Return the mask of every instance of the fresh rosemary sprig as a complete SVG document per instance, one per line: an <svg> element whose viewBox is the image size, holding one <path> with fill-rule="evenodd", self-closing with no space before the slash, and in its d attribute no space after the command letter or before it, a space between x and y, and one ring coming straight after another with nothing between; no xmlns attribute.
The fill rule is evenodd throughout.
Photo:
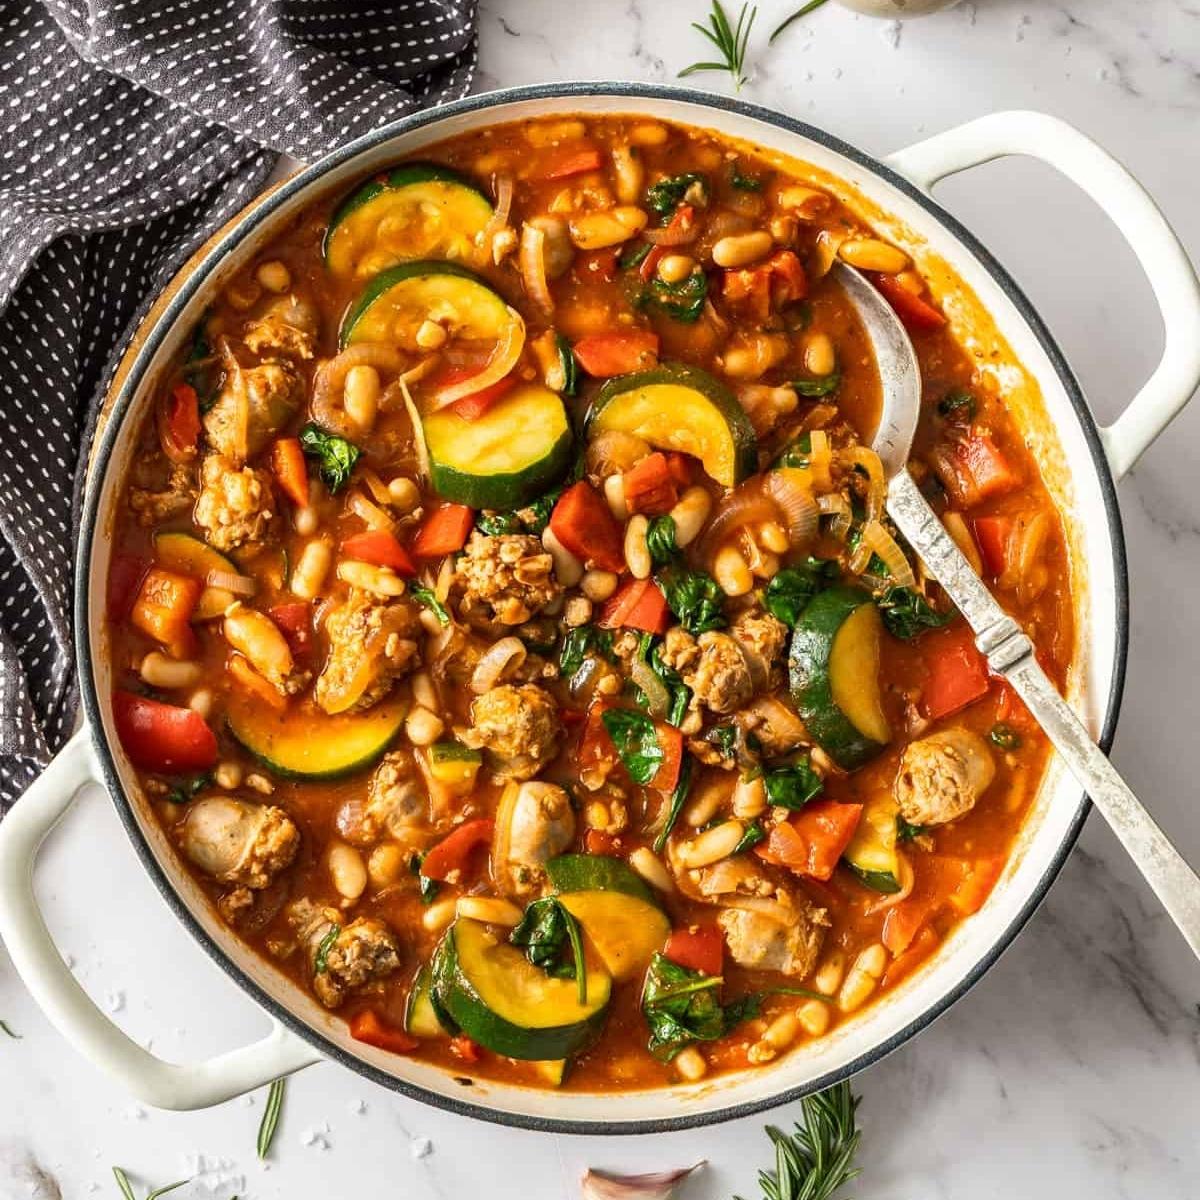
<svg viewBox="0 0 1200 1200"><path fill-rule="evenodd" d="M765 1200L827 1200L861 1172L852 1165L861 1136L856 1124L857 1098L852 1095L849 1083L843 1082L801 1100L803 1123L797 1123L791 1136L770 1125L765 1128L776 1149L775 1171L759 1171L759 1183Z"/></svg>
<svg viewBox="0 0 1200 1200"><path fill-rule="evenodd" d="M793 13L777 26L771 34L768 40L768 44L773 44L777 37L781 34L794 22L802 18L825 4L827 0L809 0L803 6Z"/></svg>
<svg viewBox="0 0 1200 1200"><path fill-rule="evenodd" d="M122 1196L124 1200L136 1200L131 1184L124 1170L120 1167L114 1166L112 1170ZM185 1185L189 1180L185 1179L162 1187L148 1194L145 1200L155 1200Z"/></svg>
<svg viewBox="0 0 1200 1200"><path fill-rule="evenodd" d="M736 26L732 26L720 0L713 0L708 26L693 21L692 26L714 45L722 56L722 61L702 61L694 63L679 72L677 77L684 77L704 71L724 71L731 76L737 92L748 79L743 73L748 40L758 7L752 7L747 3L743 3L738 15Z"/></svg>
<svg viewBox="0 0 1200 1200"><path fill-rule="evenodd" d="M265 1159L271 1146L279 1121L283 1101L286 1079L280 1078L272 1082L269 1089L265 1107L257 1138L257 1152L260 1159Z"/></svg>
<svg viewBox="0 0 1200 1200"><path fill-rule="evenodd" d="M0 1020L0 1028L10 1039L21 1040L22 1035L15 1033L5 1020Z"/></svg>

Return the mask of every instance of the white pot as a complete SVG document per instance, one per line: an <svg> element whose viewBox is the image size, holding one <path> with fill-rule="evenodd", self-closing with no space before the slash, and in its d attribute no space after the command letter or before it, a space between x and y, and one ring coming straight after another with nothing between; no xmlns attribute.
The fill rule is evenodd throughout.
<svg viewBox="0 0 1200 1200"><path fill-rule="evenodd" d="M951 8L958 4L960 0L837 0L840 4L855 11L877 17L902 20L907 18L926 15Z"/></svg>
<svg viewBox="0 0 1200 1200"><path fill-rule="evenodd" d="M950 265L941 297L951 313L969 310L956 301L972 290L1041 391L1045 410L1016 413L1065 514L1078 602L1079 655L1072 674L1072 698L1104 745L1111 739L1121 692L1128 628L1126 568L1114 485L1187 400L1200 378L1200 291L1183 251L1150 199L1119 165L1080 133L1058 120L1032 113L1000 113L951 130L879 161L790 118L724 97L642 84L591 83L523 88L468 98L368 135L288 181L212 243L173 296L150 317L95 449L77 560L76 613L79 666L86 724L0 825L0 934L34 998L66 1037L140 1099L163 1108L194 1108L214 1104L323 1058L332 1057L365 1076L435 1105L499 1122L572 1132L645 1132L714 1122L764 1109L843 1078L897 1047L963 995L1018 933L1058 872L1088 812L1086 799L1060 768L1051 767L1002 878L981 912L958 927L926 968L842 1028L772 1065L692 1084L622 1095L539 1092L488 1081L466 1088L435 1066L378 1051L349 1038L344 1025L231 934L187 874L143 800L114 733L109 703L111 673L103 658L103 612L113 506L155 378L181 347L196 319L230 275L314 198L442 139L486 124L548 113L636 113L708 127L806 162L844 182L837 188L932 270L934 254ZM142 860L185 928L275 1020L266 1040L199 1064L167 1064L127 1039L84 994L50 941L32 892L32 872L40 842L89 779L104 782ZM1067 174L1107 211L1141 259L1162 306L1167 333L1163 364L1113 427L1098 429L1055 342L1014 282L975 239L928 196L934 181L1000 155L1033 154Z"/></svg>

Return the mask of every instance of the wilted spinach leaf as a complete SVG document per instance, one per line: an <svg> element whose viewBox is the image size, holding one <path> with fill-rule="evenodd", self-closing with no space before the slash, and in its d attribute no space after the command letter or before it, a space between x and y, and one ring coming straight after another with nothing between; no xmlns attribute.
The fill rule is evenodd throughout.
<svg viewBox="0 0 1200 1200"><path fill-rule="evenodd" d="M704 572L692 570L676 560L668 565L659 573L657 579L672 612L688 632L696 635L711 630L723 628L727 623L722 611L722 592L714 580Z"/></svg>
<svg viewBox="0 0 1200 1200"><path fill-rule="evenodd" d="M696 270L679 282L668 282L656 276L648 281L635 298L636 307L660 314L685 324L693 324L700 318L707 295L708 283L706 274L701 270Z"/></svg>
<svg viewBox="0 0 1200 1200"><path fill-rule="evenodd" d="M764 775L764 784L769 804L791 810L798 810L823 792L823 781L813 768L807 754L787 765L767 770Z"/></svg>
<svg viewBox="0 0 1200 1200"><path fill-rule="evenodd" d="M644 713L623 709L608 709L602 715L602 721L628 773L639 784L648 785L659 769L665 756L658 739L653 720Z"/></svg>
<svg viewBox="0 0 1200 1200"><path fill-rule="evenodd" d="M361 453L358 447L340 436L327 433L315 424L309 423L302 428L299 434L300 445L306 455L318 460L320 477L331 493L337 493L346 485Z"/></svg>
<svg viewBox="0 0 1200 1200"><path fill-rule="evenodd" d="M885 628L894 636L903 640L912 640L926 630L940 628L951 622L957 615L957 610L952 607L944 612L934 609L921 594L911 589L893 586L888 588L879 599L878 603Z"/></svg>
<svg viewBox="0 0 1200 1200"><path fill-rule="evenodd" d="M646 194L646 203L658 216L662 224L667 224L688 190L693 184L697 184L707 197L708 183L704 176L694 173L686 173L660 180L648 188Z"/></svg>
<svg viewBox="0 0 1200 1200"><path fill-rule="evenodd" d="M790 627L794 627L805 608L815 595L837 579L839 570L836 560L824 560L809 556L802 564L780 570L770 581L764 593L764 605L770 613Z"/></svg>

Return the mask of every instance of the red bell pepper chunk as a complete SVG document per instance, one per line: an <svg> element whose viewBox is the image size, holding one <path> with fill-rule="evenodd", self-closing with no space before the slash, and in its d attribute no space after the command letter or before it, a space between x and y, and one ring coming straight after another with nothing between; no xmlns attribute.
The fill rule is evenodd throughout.
<svg viewBox="0 0 1200 1200"><path fill-rule="evenodd" d="M106 610L110 620L121 621L129 616L135 599L145 577L151 566L150 560L142 556L126 552L116 552L110 562L106 592Z"/></svg>
<svg viewBox="0 0 1200 1200"><path fill-rule="evenodd" d="M381 530L368 530L345 539L341 544L341 552L347 558L389 568L406 577L416 576L417 569L410 554L391 532Z"/></svg>
<svg viewBox="0 0 1200 1200"><path fill-rule="evenodd" d="M566 147L551 156L539 173L539 178L546 180L557 180L600 169L604 157L599 149L584 143Z"/></svg>
<svg viewBox="0 0 1200 1200"><path fill-rule="evenodd" d="M786 867L798 874L823 881L830 878L859 823L863 808L862 804L846 804L827 799L819 799L810 802L788 820L773 825L766 841L755 847L755 852L766 861Z"/></svg>
<svg viewBox="0 0 1200 1200"><path fill-rule="evenodd" d="M412 544L412 553L418 558L428 558L439 557L461 550L468 538L474 523L474 511L467 506L460 504L446 504L433 512L423 523Z"/></svg>
<svg viewBox="0 0 1200 1200"><path fill-rule="evenodd" d="M649 633L662 634L669 628L671 616L665 596L653 579L634 579L627 582L605 605L597 621L600 627L605 629L632 628Z"/></svg>
<svg viewBox="0 0 1200 1200"><path fill-rule="evenodd" d="M962 878L949 897L949 904L962 916L972 915L980 910L1002 873L1005 860L999 856L964 861Z"/></svg>
<svg viewBox="0 0 1200 1200"><path fill-rule="evenodd" d="M679 966L711 976L719 977L723 974L724 938L720 928L714 924L690 927L683 927L673 930L663 951L664 956Z"/></svg>
<svg viewBox="0 0 1200 1200"><path fill-rule="evenodd" d="M1010 516L997 515L976 517L972 522L974 535L985 570L994 578L999 576L1004 572L1006 565L1006 549L1014 521Z"/></svg>
<svg viewBox="0 0 1200 1200"><path fill-rule="evenodd" d="M973 632L964 622L955 626L925 634L920 641L928 677L922 690L921 705L926 716L934 721L956 712L985 695L990 685L986 661L975 645Z"/></svg>
<svg viewBox="0 0 1200 1200"><path fill-rule="evenodd" d="M113 692L113 717L119 740L133 763L143 769L166 774L173 774L205 771L215 765L219 753L215 736L203 717L192 709L166 704L122 690Z"/></svg>
<svg viewBox="0 0 1200 1200"><path fill-rule="evenodd" d="M550 516L550 529L564 547L583 562L591 561L604 570L619 572L625 568L622 532L606 502L586 480L580 480L565 491L556 504Z"/></svg>
<svg viewBox="0 0 1200 1200"><path fill-rule="evenodd" d="M171 461L179 463L193 458L196 454L201 428L198 397L194 388L187 384L180 383L174 387L159 414L158 426L159 438L163 451Z"/></svg>
<svg viewBox="0 0 1200 1200"><path fill-rule="evenodd" d="M450 404L450 410L466 421L475 421L487 412L497 402L512 390L519 382L515 373L511 373L493 384ZM462 372L463 379L479 372ZM445 386L462 380L452 379Z"/></svg>
<svg viewBox="0 0 1200 1200"><path fill-rule="evenodd" d="M601 856L613 856L618 848L620 839L612 834L595 828L590 828L584 836L584 849L587 854Z"/></svg>
<svg viewBox="0 0 1200 1200"><path fill-rule="evenodd" d="M307 658L312 648L312 633L311 608L307 602L298 601L280 604L271 608L268 614L273 622L280 628L294 656L299 659Z"/></svg>
<svg viewBox="0 0 1200 1200"><path fill-rule="evenodd" d="M675 451L670 451L665 455L670 473L678 488L685 489L691 485L694 477L693 468L693 460L689 455Z"/></svg>
<svg viewBox="0 0 1200 1200"><path fill-rule="evenodd" d="M615 247L577 254L571 269L573 277L580 280L599 279L605 282L613 282L617 277L619 254Z"/></svg>
<svg viewBox="0 0 1200 1200"><path fill-rule="evenodd" d="M623 332L589 334L574 343L573 349L578 362L589 375L599 378L606 378L656 366L659 347L659 336L651 331L631 330Z"/></svg>
<svg viewBox="0 0 1200 1200"><path fill-rule="evenodd" d="M577 764L580 770L594 768L602 764L614 762L617 758L616 750L602 718L605 711L611 706L603 702L595 702L588 709L580 738L577 759Z"/></svg>
<svg viewBox="0 0 1200 1200"><path fill-rule="evenodd" d="M905 952L919 932L926 924L938 906L934 898L919 894L914 894L896 904L887 911L884 921L881 940L891 954L898 956Z"/></svg>
<svg viewBox="0 0 1200 1200"><path fill-rule="evenodd" d="M349 1022L349 1030L352 1038L380 1049L393 1053L402 1054L409 1053L419 1047L419 1041L401 1029L384 1022L374 1010L365 1010L355 1015Z"/></svg>
<svg viewBox="0 0 1200 1200"><path fill-rule="evenodd" d="M655 722L656 737L664 756L649 786L661 792L671 792L675 787L681 771L684 754L684 738L679 729L663 722Z"/></svg>
<svg viewBox="0 0 1200 1200"><path fill-rule="evenodd" d="M925 925L915 937L907 950L900 954L887 967L880 986L885 989L896 985L929 958L940 942L939 937L931 927Z"/></svg>
<svg viewBox="0 0 1200 1200"><path fill-rule="evenodd" d="M973 487L973 499L969 502L977 502L1014 489L1022 483L1021 478L998 448L988 433L976 430L956 443L955 449L958 462L970 477Z"/></svg>
<svg viewBox="0 0 1200 1200"><path fill-rule="evenodd" d="M495 822L489 818L479 818L463 823L430 849L422 862L420 872L426 878L442 881L453 871L464 868L473 850L477 847L491 843Z"/></svg>
<svg viewBox="0 0 1200 1200"><path fill-rule="evenodd" d="M651 247L638 268L639 277L645 282L653 278L659 262L666 254L665 247L655 245Z"/></svg>
<svg viewBox="0 0 1200 1200"><path fill-rule="evenodd" d="M941 328L946 324L946 318L942 313L920 297L907 290L891 276L868 271L868 276L896 313L902 323L910 333L918 334L931 332Z"/></svg>
<svg viewBox="0 0 1200 1200"><path fill-rule="evenodd" d="M722 295L726 301L744 310L759 320L765 320L773 309L804 298L807 293L807 278L800 260L792 251L780 250L763 262L751 267L725 270L722 280Z"/></svg>
<svg viewBox="0 0 1200 1200"><path fill-rule="evenodd" d="M1024 732L1028 732L1038 728L1024 703L1010 683L1002 679L997 682L999 692L996 711L997 722L1006 724Z"/></svg>
<svg viewBox="0 0 1200 1200"><path fill-rule="evenodd" d="M131 623L137 629L158 641L177 657L186 657L195 649L196 637L190 626L190 620L204 586L202 581L155 566L144 577L131 613Z"/></svg>
<svg viewBox="0 0 1200 1200"><path fill-rule="evenodd" d="M307 506L309 497L309 482L305 457L298 438L283 438L275 442L272 451L272 467L281 488L291 501L298 507Z"/></svg>
<svg viewBox="0 0 1200 1200"><path fill-rule="evenodd" d="M629 512L658 515L669 512L679 498L678 488L667 456L660 451L655 451L644 458L622 476L623 490Z"/></svg>

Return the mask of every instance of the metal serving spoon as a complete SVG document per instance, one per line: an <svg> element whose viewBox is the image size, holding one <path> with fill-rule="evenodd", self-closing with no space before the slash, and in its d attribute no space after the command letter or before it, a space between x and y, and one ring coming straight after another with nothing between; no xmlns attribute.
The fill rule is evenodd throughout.
<svg viewBox="0 0 1200 1200"><path fill-rule="evenodd" d="M1008 679L1072 772L1099 809L1195 953L1200 958L1200 878L1184 860L1090 736L1037 661L1031 640L991 595L927 502L906 466L920 411L921 379L918 362L908 334L882 295L856 270L840 262L833 267L836 278L859 313L876 358L882 384L883 408L873 444L889 480L886 506L888 515L967 620L992 671Z"/></svg>

